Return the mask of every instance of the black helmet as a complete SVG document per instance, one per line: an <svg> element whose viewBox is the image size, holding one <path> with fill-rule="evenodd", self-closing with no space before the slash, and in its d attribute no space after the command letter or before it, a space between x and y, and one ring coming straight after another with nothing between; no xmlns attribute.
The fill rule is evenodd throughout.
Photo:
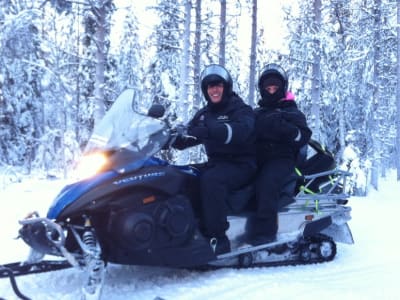
<svg viewBox="0 0 400 300"><path fill-rule="evenodd" d="M231 95L233 82L231 77L229 73L225 68L220 65L214 64L206 66L201 75L201 89L203 94L207 101L210 101L207 91L208 85L212 84L223 83L224 87L223 98L227 96Z"/></svg>
<svg viewBox="0 0 400 300"><path fill-rule="evenodd" d="M283 84L282 88L283 90L283 94L287 94L286 93L288 89L288 77L284 69L279 65L274 63L270 63L270 64L265 65L260 73L258 81L258 86L261 96L263 96L264 87L263 84L266 78L273 77L274 77L281 80Z"/></svg>

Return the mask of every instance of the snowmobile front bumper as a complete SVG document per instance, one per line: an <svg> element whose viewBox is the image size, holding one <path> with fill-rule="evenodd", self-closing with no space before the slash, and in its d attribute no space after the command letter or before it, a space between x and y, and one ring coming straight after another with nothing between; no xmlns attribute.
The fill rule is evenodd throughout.
<svg viewBox="0 0 400 300"><path fill-rule="evenodd" d="M65 246L65 236L62 227L48 218L35 217L31 217L18 222L23 226L19 231L19 235L24 241L27 244L36 251L44 254L48 254L58 256L63 256L61 249Z"/></svg>

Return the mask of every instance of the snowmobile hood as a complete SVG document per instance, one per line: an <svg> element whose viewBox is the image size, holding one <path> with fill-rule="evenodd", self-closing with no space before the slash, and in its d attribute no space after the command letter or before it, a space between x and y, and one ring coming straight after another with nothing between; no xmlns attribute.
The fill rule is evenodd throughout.
<svg viewBox="0 0 400 300"><path fill-rule="evenodd" d="M117 173L113 171L108 171L92 178L74 183L69 185L65 186L54 200L53 203L49 209L47 214L47 218L52 219L56 219L63 210L69 205L75 201L81 196L93 188L111 179L117 175Z"/></svg>
<svg viewBox="0 0 400 300"><path fill-rule="evenodd" d="M53 203L49 209L47 214L47 218L51 219L55 219L62 213L65 208L71 204L76 201L83 195L102 184L112 180L120 176L120 174L114 170L109 170L91 178L81 181L65 186L54 200ZM130 171L141 168L141 167L156 166L166 165L168 163L160 159L154 157L150 157L150 158L143 160L136 161L136 164L131 164ZM182 171L188 172L186 167L182 167ZM197 176L197 173L192 174Z"/></svg>

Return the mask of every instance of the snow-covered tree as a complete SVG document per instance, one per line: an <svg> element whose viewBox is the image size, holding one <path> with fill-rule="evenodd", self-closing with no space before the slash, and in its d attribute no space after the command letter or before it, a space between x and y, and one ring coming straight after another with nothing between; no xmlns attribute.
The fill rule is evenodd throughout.
<svg viewBox="0 0 400 300"><path fill-rule="evenodd" d="M82 70L91 80L91 86L88 86L87 91L86 98L91 100L93 107L93 116L94 122L100 121L104 114L106 108L105 101L107 100L108 94L106 88L106 72L109 65L108 55L110 42L109 37L111 22L111 18L114 7L113 0L97 0L99 1L90 2L84 5L84 28L85 32L83 44L85 48L84 50L85 58Z"/></svg>
<svg viewBox="0 0 400 300"><path fill-rule="evenodd" d="M117 75L118 79L115 86L116 88L115 94L118 94L126 88L135 88L139 93L143 88L143 70L144 66L143 57L144 56L143 45L140 44L140 40L138 24L139 23L133 7L127 7L127 13L124 20L120 39L116 50L111 55L116 62L117 66Z"/></svg>
<svg viewBox="0 0 400 300"><path fill-rule="evenodd" d="M397 62L397 66L396 64L397 71L396 78L397 76L396 84L397 82L396 93L396 162L397 176L397 180L400 181L400 26L397 26L397 56L396 54ZM397 3L397 24L400 24L400 1L398 0Z"/></svg>
<svg viewBox="0 0 400 300"><path fill-rule="evenodd" d="M181 7L179 1L165 0L159 0L158 4L155 8L159 14L160 22L156 26L152 37L156 52L147 73L150 79L152 90L152 96L156 102L163 103L170 111L173 115L176 108L176 103L178 99L180 83L179 84L180 75L181 57L182 51L180 43L182 36L182 20L183 20Z"/></svg>
<svg viewBox="0 0 400 300"><path fill-rule="evenodd" d="M3 10L5 14L2 23L0 58L0 84L1 90L0 101L0 131L2 137L0 141L1 159L8 164L22 166L30 168L35 154L38 139L40 135L42 125L40 100L41 96L40 88L44 70L43 52L41 48L40 29L41 12L30 7L19 7L21 10L14 11L17 7L11 6L8 11Z"/></svg>
<svg viewBox="0 0 400 300"><path fill-rule="evenodd" d="M319 53L321 81L320 118L320 136L337 155L338 160L351 167L343 155L346 147L352 147L360 156L359 167L368 177L372 169L378 172L387 168L393 148L393 114L390 108L394 106L392 94L386 92L394 88L390 80L394 73L393 65L388 62L394 57L394 39L389 24L393 17L393 3L383 1L321 1L321 24L318 36L308 30L315 19L315 10L307 3L301 2L301 11L297 20L292 20L291 49L291 58L295 73L295 78L299 78L298 91L306 97L312 96L311 79L317 70L311 71L310 62L314 62L309 50L316 49ZM306 106L305 111L309 117L317 118L311 107ZM316 38L319 42L319 48L308 47ZM316 122L315 118L312 124L314 131Z"/></svg>

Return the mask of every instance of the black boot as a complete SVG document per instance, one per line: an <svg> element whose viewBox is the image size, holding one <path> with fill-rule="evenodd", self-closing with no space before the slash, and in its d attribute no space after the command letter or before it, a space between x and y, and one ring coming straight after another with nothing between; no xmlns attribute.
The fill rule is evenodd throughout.
<svg viewBox="0 0 400 300"><path fill-rule="evenodd" d="M256 217L248 219L246 224L245 233L243 236L245 240L245 243L249 244L253 246L256 246L269 243L276 241L276 236L278 228L277 216L270 218L260 218Z"/></svg>

